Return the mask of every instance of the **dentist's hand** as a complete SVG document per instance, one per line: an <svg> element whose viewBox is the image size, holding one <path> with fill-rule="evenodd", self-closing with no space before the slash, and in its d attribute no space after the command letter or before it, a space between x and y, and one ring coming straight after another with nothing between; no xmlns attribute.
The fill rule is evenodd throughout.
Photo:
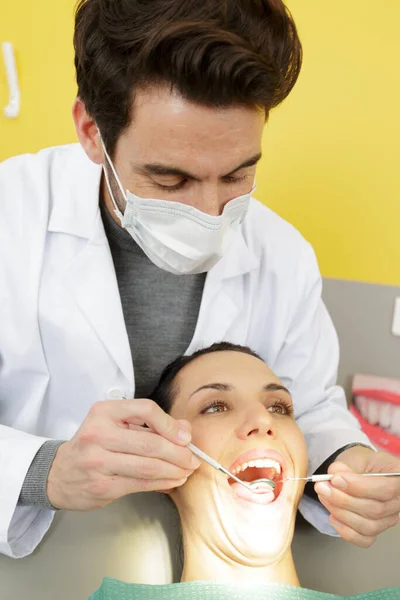
<svg viewBox="0 0 400 600"><path fill-rule="evenodd" d="M328 473L337 475L329 482L315 483L315 489L321 502L331 514L328 520L342 538L358 546L365 548L372 545L378 534L395 525L399 522L400 505L400 477L374 477L366 478L356 473L375 472L400 472L400 459L382 452L377 452L361 446L354 446L340 454L328 469Z"/></svg>
<svg viewBox="0 0 400 600"><path fill-rule="evenodd" d="M56 508L70 510L92 510L106 505L117 498L136 492L163 490L168 490L182 485L200 464L200 460L185 447L191 438L191 427L187 421L177 421L167 414L153 401L144 399L105 401L96 403L73 438L59 447L48 476L47 491L49 502Z"/></svg>

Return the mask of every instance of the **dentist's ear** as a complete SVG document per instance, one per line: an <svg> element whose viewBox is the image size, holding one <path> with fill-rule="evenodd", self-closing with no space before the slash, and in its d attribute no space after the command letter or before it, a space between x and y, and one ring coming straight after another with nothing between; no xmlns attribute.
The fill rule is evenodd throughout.
<svg viewBox="0 0 400 600"><path fill-rule="evenodd" d="M94 120L87 112L84 102L78 97L77 97L73 104L72 113L73 118L77 135L80 143L89 158L96 164L104 164L104 152L100 132Z"/></svg>

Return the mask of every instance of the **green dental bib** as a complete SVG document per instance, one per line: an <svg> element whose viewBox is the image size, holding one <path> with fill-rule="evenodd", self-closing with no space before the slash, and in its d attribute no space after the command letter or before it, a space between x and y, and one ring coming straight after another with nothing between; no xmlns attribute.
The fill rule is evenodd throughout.
<svg viewBox="0 0 400 600"><path fill-rule="evenodd" d="M290 586L278 584L239 583L235 585L212 582L191 582L162 585L129 584L110 578L105 578L100 588L90 596L89 600L343 600L400 600L400 587L384 589L351 596L342 596Z"/></svg>

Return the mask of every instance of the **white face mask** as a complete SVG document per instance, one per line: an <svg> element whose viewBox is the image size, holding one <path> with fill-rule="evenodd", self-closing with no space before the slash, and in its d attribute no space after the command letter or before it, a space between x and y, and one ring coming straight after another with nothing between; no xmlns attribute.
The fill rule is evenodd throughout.
<svg viewBox="0 0 400 600"><path fill-rule="evenodd" d="M212 216L202 212L195 208L182 203L165 200L141 198L128 191L124 192L123 188L114 166L102 142L105 154L126 202L126 207L123 216L117 205L110 185L107 169L103 166L108 189L114 205L115 212L124 227L152 262L159 267L174 274L195 274L209 271L222 257L239 232L239 228L246 214L253 189L248 193L228 202L220 216Z"/></svg>

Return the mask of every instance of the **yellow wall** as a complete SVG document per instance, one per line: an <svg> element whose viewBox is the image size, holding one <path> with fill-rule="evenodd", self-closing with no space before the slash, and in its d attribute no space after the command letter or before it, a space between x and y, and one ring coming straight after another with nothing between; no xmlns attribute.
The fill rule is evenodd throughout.
<svg viewBox="0 0 400 600"><path fill-rule="evenodd" d="M399 0L298 0L288 0L287 4L294 14L304 46L304 67L298 83L289 98L271 114L264 141L264 157L259 169L257 197L299 228L316 249L323 275L400 285L400 109L400 71ZM73 67L72 34L74 0L41 0L35 3L21 0L13 2L3 2L0 11L0 40L15 43L22 88L22 111L19 120L9 121L0 113L0 160L17 153L37 150L42 147L76 140L70 110L75 92ZM7 101L4 71L0 63L0 111Z"/></svg>
<svg viewBox="0 0 400 600"><path fill-rule="evenodd" d="M8 41L14 44L21 87L21 113L19 119L11 120L4 117L3 108L8 102L8 92L2 55L0 51L0 160L13 155L36 151L44 147L76 140L71 114L71 108L76 92L73 58L72 37L74 0L39 0L35 2L28 0L0 0L0 42Z"/></svg>
<svg viewBox="0 0 400 600"><path fill-rule="evenodd" d="M280 214L298 227L315 248L323 275L334 277L400 285L400 48L400 0L288 0L287 4L295 17L304 47L304 66L297 85L285 103L272 112L264 143L264 158L258 174L258 197Z"/></svg>

